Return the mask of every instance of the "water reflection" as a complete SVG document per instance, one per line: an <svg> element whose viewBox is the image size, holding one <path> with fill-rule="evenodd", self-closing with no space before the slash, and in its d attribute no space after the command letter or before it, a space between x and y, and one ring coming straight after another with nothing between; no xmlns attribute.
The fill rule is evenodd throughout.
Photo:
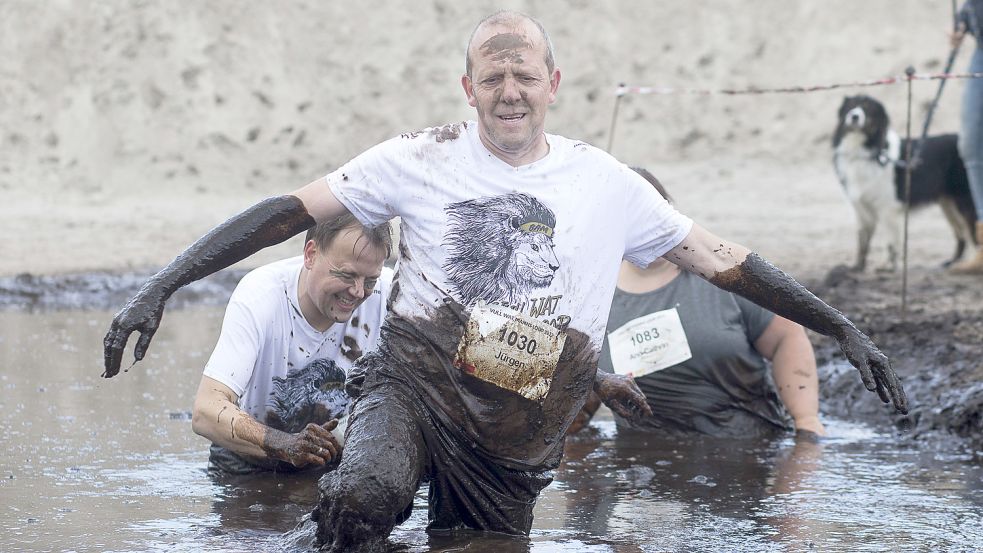
<svg viewBox="0 0 983 553"><path fill-rule="evenodd" d="M3 438L0 466L0 551L41 550L114 551L256 551L309 549L313 531L303 519L316 502L316 474L213 477L206 473L208 443L192 434L188 415L204 361L216 339L221 321L222 307L170 310L146 360L113 380L101 380L101 338L112 313L83 311L35 313L0 312L0 426ZM660 441L645 436L617 434L610 419L595 421L590 433L570 442L554 482L541 496L531 537L519 538L469 534L427 535L426 489L418 493L411 518L392 534L396 551L576 552L821 550L826 551L975 551L983 541L983 469L957 446L938 450L897 440L890 433L836 420L825 420L831 437L819 444L788 439L770 442L697 439Z"/></svg>

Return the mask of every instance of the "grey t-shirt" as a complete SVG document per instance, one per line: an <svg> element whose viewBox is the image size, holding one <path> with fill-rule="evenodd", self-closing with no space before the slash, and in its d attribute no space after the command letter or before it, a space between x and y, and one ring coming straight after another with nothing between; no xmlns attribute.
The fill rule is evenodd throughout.
<svg viewBox="0 0 983 553"><path fill-rule="evenodd" d="M683 272L666 286L645 294L634 294L617 290L613 300L599 365L600 370L614 373L610 343L613 332L639 318L657 312L675 309L692 357L679 363L636 378L636 382L646 396L654 414L636 425L616 417L619 426L676 433L695 432L717 436L744 437L766 435L792 429L791 420L779 398L766 360L752 346L774 317L772 313L736 295L726 292L687 272Z"/></svg>

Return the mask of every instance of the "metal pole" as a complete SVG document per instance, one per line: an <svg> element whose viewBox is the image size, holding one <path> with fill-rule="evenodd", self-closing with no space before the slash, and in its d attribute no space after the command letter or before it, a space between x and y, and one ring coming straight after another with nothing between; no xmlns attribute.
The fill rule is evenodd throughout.
<svg viewBox="0 0 983 553"><path fill-rule="evenodd" d="M911 157L912 151L911 128L912 96L912 77L916 70L910 66L904 71L907 76L907 110L906 133L905 170L904 195L903 256L901 303L901 318L903 323L906 319L907 299L908 253L908 229L910 205L912 161Z"/></svg>
<svg viewBox="0 0 983 553"><path fill-rule="evenodd" d="M946 83L948 79L942 78L939 83L938 89L934 98L930 105L924 122L921 136L922 140L913 159L913 163L917 166L919 163L921 149L925 139L928 135L929 130L934 114L938 105ZM943 73L949 74L953 68L960 46L956 45L950 51ZM952 8L953 30L957 30L957 12L956 1L952 0L951 4Z"/></svg>
<svg viewBox="0 0 983 553"><path fill-rule="evenodd" d="M626 85L623 83L619 85L619 91L617 95L613 110L609 133L609 139L607 149L607 151L610 155L612 152L614 137L619 106L623 95L621 91Z"/></svg>

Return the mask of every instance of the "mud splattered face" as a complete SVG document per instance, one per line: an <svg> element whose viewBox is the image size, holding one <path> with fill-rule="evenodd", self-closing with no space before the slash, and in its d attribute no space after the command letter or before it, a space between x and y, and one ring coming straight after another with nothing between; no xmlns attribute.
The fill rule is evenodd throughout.
<svg viewBox="0 0 983 553"><path fill-rule="evenodd" d="M352 229L341 232L332 242L325 252L319 251L313 240L306 242L304 254L304 261L307 272L306 277L302 277L299 293L302 313L311 325L322 331L336 322L345 322L352 316L353 312L371 293L379 278L386 255L384 250L370 244L358 230Z"/></svg>
<svg viewBox="0 0 983 553"><path fill-rule="evenodd" d="M461 79L470 105L477 108L480 138L490 151L507 162L529 163L542 157L549 150L543 135L546 111L549 105L555 101L560 75L558 70L549 71L545 61L546 47L538 31L532 23L527 22L517 27L496 26L481 30L474 38L471 48L472 71Z"/></svg>

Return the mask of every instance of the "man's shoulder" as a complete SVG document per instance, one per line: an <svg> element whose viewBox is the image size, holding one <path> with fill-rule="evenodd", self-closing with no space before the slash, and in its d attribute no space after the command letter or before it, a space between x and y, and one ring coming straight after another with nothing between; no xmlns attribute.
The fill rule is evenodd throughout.
<svg viewBox="0 0 983 553"><path fill-rule="evenodd" d="M427 158L423 150L433 152L435 148L449 150L455 148L463 148L469 143L468 134L477 129L477 124L471 121L464 121L405 132L374 145L354 158L364 163L372 164L397 163L401 165L417 163Z"/></svg>
<svg viewBox="0 0 983 553"><path fill-rule="evenodd" d="M560 135L547 133L547 138L552 150L560 152L570 161L582 161L591 163L610 164L612 167L624 165L621 162L602 149L582 140L570 138Z"/></svg>
<svg viewBox="0 0 983 553"><path fill-rule="evenodd" d="M237 283L235 294L265 292L275 289L283 288L288 278L293 278L298 274L303 263L303 256L297 256L265 264L250 271Z"/></svg>
<svg viewBox="0 0 983 553"><path fill-rule="evenodd" d="M477 124L473 121L463 121L455 123L450 123L438 126L428 127L420 130L401 133L395 140L411 141L431 143L448 144L452 144L459 139L465 137L467 133L477 128Z"/></svg>

